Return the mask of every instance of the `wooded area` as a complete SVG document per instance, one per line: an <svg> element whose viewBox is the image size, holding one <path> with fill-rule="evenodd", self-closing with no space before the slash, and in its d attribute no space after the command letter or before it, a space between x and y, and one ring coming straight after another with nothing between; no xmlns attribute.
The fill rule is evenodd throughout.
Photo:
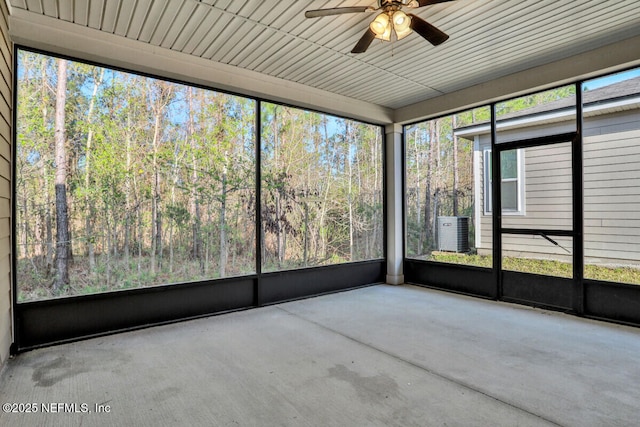
<svg viewBox="0 0 640 427"><path fill-rule="evenodd" d="M17 278L20 301L250 274L256 272L256 157L256 101L250 99L19 50L18 54L17 87L16 214ZM380 127L264 102L261 106L261 247L264 272L383 257L382 136Z"/></svg>
<svg viewBox="0 0 640 427"><path fill-rule="evenodd" d="M262 103L262 181L263 267L265 271L383 258L383 172L382 135L380 127L279 105Z"/></svg>
<svg viewBox="0 0 640 427"><path fill-rule="evenodd" d="M473 247L474 229L474 202L473 145L471 141L456 137L454 130L459 127L488 120L490 112L489 107L482 107L477 109L416 124L405 128L406 195L407 241L407 256L414 257L428 256L431 252L437 249L437 234L436 225L438 216L462 216L469 217L469 232L470 246Z"/></svg>

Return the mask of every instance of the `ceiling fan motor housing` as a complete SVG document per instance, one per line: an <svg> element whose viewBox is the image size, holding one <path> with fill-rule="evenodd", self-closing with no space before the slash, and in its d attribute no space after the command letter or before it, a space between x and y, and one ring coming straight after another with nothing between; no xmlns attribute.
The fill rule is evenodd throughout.
<svg viewBox="0 0 640 427"><path fill-rule="evenodd" d="M410 0L380 0L379 2L379 6L382 10L383 9L390 6L397 7L398 9L402 7L403 6L413 7L417 7L419 6L417 2Z"/></svg>

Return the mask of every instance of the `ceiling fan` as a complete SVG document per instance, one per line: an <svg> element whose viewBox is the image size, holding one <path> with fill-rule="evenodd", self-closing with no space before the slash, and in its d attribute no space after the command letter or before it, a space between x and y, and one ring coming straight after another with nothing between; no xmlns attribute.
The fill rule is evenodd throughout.
<svg viewBox="0 0 640 427"><path fill-rule="evenodd" d="M410 34L413 30L432 44L436 46L447 40L449 36L434 26L413 14L404 12L402 8L412 9L455 0L379 0L377 8L371 6L345 7L311 10L305 12L306 18L313 18L343 14L376 11L381 11L370 24L367 30L351 51L353 53L364 53L375 38L390 41L393 34L398 41Z"/></svg>

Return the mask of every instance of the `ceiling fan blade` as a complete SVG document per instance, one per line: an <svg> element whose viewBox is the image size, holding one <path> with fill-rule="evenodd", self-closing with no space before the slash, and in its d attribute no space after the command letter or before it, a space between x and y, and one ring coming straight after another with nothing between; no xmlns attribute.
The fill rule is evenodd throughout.
<svg viewBox="0 0 640 427"><path fill-rule="evenodd" d="M310 10L305 12L305 18L312 18L328 16L344 14L351 13L358 13L375 10L375 9L369 6L364 7L352 7L330 8L326 9Z"/></svg>
<svg viewBox="0 0 640 427"><path fill-rule="evenodd" d="M436 46L446 41L449 37L448 35L440 30L439 29L413 14L406 14L411 17L411 28L417 33L428 41L433 45Z"/></svg>
<svg viewBox="0 0 640 427"><path fill-rule="evenodd" d="M434 4L447 2L454 1L456 0L417 0L418 6L416 7L422 7Z"/></svg>
<svg viewBox="0 0 640 427"><path fill-rule="evenodd" d="M357 43L352 50L351 53L364 53L368 48L372 42L375 38L375 33L368 27L365 33Z"/></svg>

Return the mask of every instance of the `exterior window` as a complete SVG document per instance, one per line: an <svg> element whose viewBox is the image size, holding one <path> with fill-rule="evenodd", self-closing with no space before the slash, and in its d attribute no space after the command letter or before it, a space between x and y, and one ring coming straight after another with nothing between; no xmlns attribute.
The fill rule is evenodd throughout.
<svg viewBox="0 0 640 427"><path fill-rule="evenodd" d="M523 213L522 194L523 186L521 176L521 150L509 150L501 152L501 185L502 209L503 213L510 213L519 214ZM492 178L492 173L491 150L487 148L484 152L484 163L486 166L484 169L484 209L487 214L492 213L492 195L491 190Z"/></svg>

